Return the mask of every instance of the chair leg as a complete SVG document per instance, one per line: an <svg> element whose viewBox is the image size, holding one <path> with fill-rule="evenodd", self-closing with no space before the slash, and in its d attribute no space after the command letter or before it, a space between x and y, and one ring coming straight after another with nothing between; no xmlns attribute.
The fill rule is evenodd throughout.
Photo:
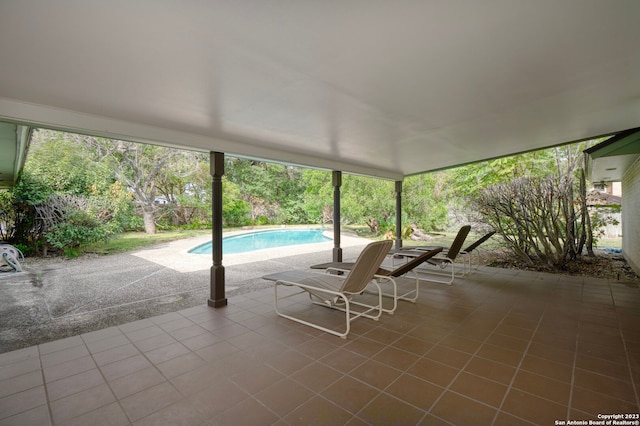
<svg viewBox="0 0 640 426"><path fill-rule="evenodd" d="M377 321L381 316L383 312L382 305L382 292L379 284L375 280L371 283L377 287L378 305L370 305L351 300L343 294L334 291L322 290L337 299L341 306L337 306L335 302L331 304L313 301L313 298L311 303L324 307L340 311L345 314L345 327L344 332L336 331L323 326L282 312L278 304L279 300L299 295L306 292L304 290L279 298L278 295L278 286L290 286L294 285L299 286L301 284L289 283L285 281L276 281L274 285L274 308L277 315L290 320L318 329L345 339L350 331L350 323L354 320L360 317L368 318ZM363 307L368 309L359 312L355 312L351 309L351 305ZM371 315L370 312L377 312Z"/></svg>

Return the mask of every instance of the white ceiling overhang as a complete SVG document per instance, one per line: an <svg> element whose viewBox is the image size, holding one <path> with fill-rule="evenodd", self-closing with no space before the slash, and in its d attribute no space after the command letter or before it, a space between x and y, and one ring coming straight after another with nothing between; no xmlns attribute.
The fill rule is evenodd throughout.
<svg viewBox="0 0 640 426"><path fill-rule="evenodd" d="M149 0L104 2L80 0L11 0L0 2L0 117L1 121L285 162L399 180L408 175L619 132L640 125L640 24L640 0L557 0L361 1L334 2Z"/></svg>

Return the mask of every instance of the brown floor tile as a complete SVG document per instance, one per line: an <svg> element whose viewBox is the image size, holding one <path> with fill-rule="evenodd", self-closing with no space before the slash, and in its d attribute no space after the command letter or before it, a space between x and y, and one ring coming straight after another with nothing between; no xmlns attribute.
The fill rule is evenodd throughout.
<svg viewBox="0 0 640 426"><path fill-rule="evenodd" d="M467 352L473 354L482 344L483 342L459 336L452 335L447 337L440 341L439 345L449 347L461 351Z"/></svg>
<svg viewBox="0 0 640 426"><path fill-rule="evenodd" d="M189 349L180 343L176 342L151 350L144 353L147 358L153 363L156 364L164 362L180 356L185 355L190 353Z"/></svg>
<svg viewBox="0 0 640 426"><path fill-rule="evenodd" d="M51 411L54 422L61 423L78 416L83 415L101 407L114 403L116 400L113 394L106 384L91 388L83 392L77 393L50 403Z"/></svg>
<svg viewBox="0 0 640 426"><path fill-rule="evenodd" d="M146 352L154 350L166 345L173 344L177 342L175 339L165 332L165 333L160 334L135 342L135 346L142 352Z"/></svg>
<svg viewBox="0 0 640 426"><path fill-rule="evenodd" d="M557 330L546 332L537 332L534 336L532 340L533 344L537 343L553 347L557 349L561 349L567 351L575 351L577 346L575 333L571 334L562 334L557 332Z"/></svg>
<svg viewBox="0 0 640 426"><path fill-rule="evenodd" d="M388 318L382 323L380 325L382 328L393 331L402 335L405 335L416 327L415 323L396 318L395 317Z"/></svg>
<svg viewBox="0 0 640 426"><path fill-rule="evenodd" d="M20 413L26 411L42 406L46 406L47 402L45 389L43 385L20 392L15 393L0 399L0 419L4 419L6 417L11 417Z"/></svg>
<svg viewBox="0 0 640 426"><path fill-rule="evenodd" d="M212 418L249 397L249 395L227 379L221 378L216 380L208 387L199 391L187 399L194 408L206 418Z"/></svg>
<svg viewBox="0 0 640 426"><path fill-rule="evenodd" d="M204 360L208 362L214 362L222 358L232 354L237 354L241 352L240 350L224 340L219 342L205 347L197 350L196 349L195 353Z"/></svg>
<svg viewBox="0 0 640 426"><path fill-rule="evenodd" d="M152 366L148 359L143 355L136 355L136 356L101 366L100 369L106 380L114 380L136 372Z"/></svg>
<svg viewBox="0 0 640 426"><path fill-rule="evenodd" d="M567 406L559 404L519 390L511 388L502 406L502 410L517 417L523 418L538 424L554 424L555 420L564 419L567 414Z"/></svg>
<svg viewBox="0 0 640 426"><path fill-rule="evenodd" d="M33 371L25 374L0 381L0 398L4 397L43 385L42 371Z"/></svg>
<svg viewBox="0 0 640 426"><path fill-rule="evenodd" d="M46 387L49 400L54 401L105 383L103 378L98 369L92 369L72 376L66 377L56 381L48 383Z"/></svg>
<svg viewBox="0 0 640 426"><path fill-rule="evenodd" d="M425 412L393 397L382 394L376 398L357 415L370 424L377 425L408 425L417 424L425 414Z"/></svg>
<svg viewBox="0 0 640 426"><path fill-rule="evenodd" d="M573 366L576 353L572 351L561 349L541 343L532 342L526 353L534 356L570 366Z"/></svg>
<svg viewBox="0 0 640 426"><path fill-rule="evenodd" d="M386 345L377 341L369 339L362 337L355 339L344 346L344 348L354 352L365 357L369 358L373 356L377 353L381 351Z"/></svg>
<svg viewBox="0 0 640 426"><path fill-rule="evenodd" d="M182 355L161 363L155 363L156 367L167 378L173 378L199 368L205 366L206 362L192 352L189 352L184 355Z"/></svg>
<svg viewBox="0 0 640 426"><path fill-rule="evenodd" d="M73 336L45 343L35 346L21 350L12 352L14 354L23 355L23 351L34 350L33 356L44 355L78 346L83 346L85 345L84 341L81 336ZM6 354L1 354L3 360ZM4 364L4 362L0 362L0 364ZM15 362L14 359L11 363Z"/></svg>
<svg viewBox="0 0 640 426"><path fill-rule="evenodd" d="M223 377L223 367L217 364L208 364L204 366L170 379L171 382L182 395L187 396L193 395L210 386Z"/></svg>
<svg viewBox="0 0 640 426"><path fill-rule="evenodd" d="M497 333L493 333L487 340L486 343L489 344L494 345L507 350L523 353L527 348L529 344L529 341Z"/></svg>
<svg viewBox="0 0 640 426"><path fill-rule="evenodd" d="M352 416L352 414L319 396L315 396L284 417L284 420L290 424L321 425L334 425L345 424Z"/></svg>
<svg viewBox="0 0 640 426"><path fill-rule="evenodd" d="M529 355L526 355L522 363L521 368L528 371L563 382L570 383L572 376L572 367Z"/></svg>
<svg viewBox="0 0 640 426"><path fill-rule="evenodd" d="M385 388L397 378L401 373L400 371L373 360L369 360L350 372L349 375L370 385L381 390Z"/></svg>
<svg viewBox="0 0 640 426"><path fill-rule="evenodd" d="M153 325L148 327L140 329L133 330L129 332L125 332L125 334L130 341L135 343L144 340L161 335L168 335L163 329L156 325Z"/></svg>
<svg viewBox="0 0 640 426"><path fill-rule="evenodd" d="M129 420L119 404L113 403L91 411L87 413L64 422L64 426L84 426L88 425L121 426L125 426L130 424ZM48 423L39 423L43 425Z"/></svg>
<svg viewBox="0 0 640 426"><path fill-rule="evenodd" d="M420 339L408 336L404 336L394 342L393 347L412 353L419 356L422 356L432 348L433 344Z"/></svg>
<svg viewBox="0 0 640 426"><path fill-rule="evenodd" d="M521 390L558 403L564 405L568 405L571 385L568 383L559 381L524 370L519 370L513 383L513 387Z"/></svg>
<svg viewBox="0 0 640 426"><path fill-rule="evenodd" d="M448 335L451 331L441 328L431 326L424 327L417 327L410 331L406 335L407 337L411 337L422 340L422 341L433 344L439 342L444 337Z"/></svg>
<svg viewBox="0 0 640 426"><path fill-rule="evenodd" d="M528 341L533 337L534 331L529 328L525 328L502 324L496 328L495 333L502 335L507 336L518 339Z"/></svg>
<svg viewBox="0 0 640 426"><path fill-rule="evenodd" d="M627 402L613 397L576 386L573 388L571 404L572 409L576 409L589 414L594 417L601 413L638 413L639 411L637 404Z"/></svg>
<svg viewBox="0 0 640 426"><path fill-rule="evenodd" d="M348 376L345 376L324 390L321 394L323 396L339 406L354 414L359 411L379 394L380 391Z"/></svg>
<svg viewBox="0 0 640 426"><path fill-rule="evenodd" d="M576 368L578 368L596 373L602 374L610 377L622 380L630 380L629 368L627 363L621 364L612 362L599 358L590 357L582 354L578 354L576 360Z"/></svg>
<svg viewBox="0 0 640 426"><path fill-rule="evenodd" d="M136 422L135 426L149 426L168 425L199 426L206 424L205 419L187 400L182 400L165 408ZM98 422L93 424L100 424Z"/></svg>
<svg viewBox="0 0 640 426"><path fill-rule="evenodd" d="M492 426L537 426L537 424L533 422L530 422L526 420L516 417L504 412L499 412Z"/></svg>
<svg viewBox="0 0 640 426"><path fill-rule="evenodd" d="M387 347L375 355L372 359L399 370L405 370L415 363L419 357L417 355L392 347Z"/></svg>
<svg viewBox="0 0 640 426"><path fill-rule="evenodd" d="M479 401L497 408L499 407L507 390L507 386L475 375L463 372L456 379L451 385L449 389L469 398Z"/></svg>
<svg viewBox="0 0 640 426"><path fill-rule="evenodd" d="M446 392L431 410L430 413L451 423L458 425L469 425L473 424L480 425L487 425L491 423L496 413L496 410L478 402L451 392Z"/></svg>
<svg viewBox="0 0 640 426"><path fill-rule="evenodd" d="M182 399L180 393L168 382L164 382L152 387L144 390L123 399L119 400L122 407L128 417L134 421L138 420L164 408Z"/></svg>
<svg viewBox="0 0 640 426"><path fill-rule="evenodd" d="M469 373L479 376L504 384L509 384L515 372L515 368L506 364L496 362L479 357L473 357L464 370Z"/></svg>
<svg viewBox="0 0 640 426"><path fill-rule="evenodd" d="M637 402L633 386L630 381L613 378L600 374L576 368L574 375L574 386L581 387L596 392L600 393L632 403Z"/></svg>
<svg viewBox="0 0 640 426"><path fill-rule="evenodd" d="M253 396L267 407L278 415L283 416L303 404L312 397L314 393L300 384L290 379L285 379L274 384Z"/></svg>
<svg viewBox="0 0 640 426"><path fill-rule="evenodd" d="M429 410L438 397L444 392L444 388L407 374L403 374L385 390L386 392L396 397L425 411Z"/></svg>
<svg viewBox="0 0 640 426"><path fill-rule="evenodd" d="M521 361L523 356L523 352L510 350L502 347L486 343L484 343L477 352L476 355L477 356L489 359L498 362L510 365L515 367L519 365Z"/></svg>
<svg viewBox="0 0 640 426"><path fill-rule="evenodd" d="M87 356L51 367L43 369L45 380L47 382L58 380L62 378L70 376L95 368L96 364L92 356Z"/></svg>
<svg viewBox="0 0 640 426"><path fill-rule="evenodd" d="M336 350L337 346L322 340L314 339L297 346L296 350L315 360L319 359L331 352Z"/></svg>
<svg viewBox="0 0 640 426"><path fill-rule="evenodd" d="M243 390L250 394L252 394L260 391L283 379L285 376L281 373L268 366L261 365L254 368L248 366L247 370L236 374L230 377L230 380Z"/></svg>
<svg viewBox="0 0 640 426"><path fill-rule="evenodd" d="M456 350L445 346L439 345L435 346L425 354L425 358L428 358L433 360L455 368L462 368L468 361L472 357L469 353Z"/></svg>
<svg viewBox="0 0 640 426"><path fill-rule="evenodd" d="M307 366L313 362L312 359L296 351L291 350L286 352L282 353L280 357L272 360L268 360L267 364L284 374L287 375L299 370Z"/></svg>
<svg viewBox="0 0 640 426"><path fill-rule="evenodd" d="M346 349L340 348L320 359L319 362L340 371L346 373L352 370L366 361L367 358Z"/></svg>
<svg viewBox="0 0 640 426"><path fill-rule="evenodd" d="M107 350L97 353L93 354L93 358L96 364L100 366L106 365L112 363L129 358L133 356L140 355L141 353L133 344L129 343L130 344L123 345Z"/></svg>
<svg viewBox="0 0 640 426"><path fill-rule="evenodd" d="M581 341L578 346L577 352L582 355L603 359L609 361L623 364L627 362L627 355L623 344L621 343L609 346L598 343Z"/></svg>
<svg viewBox="0 0 640 426"><path fill-rule="evenodd" d="M242 425L264 425L273 424L278 418L274 413L266 408L253 398L248 398L241 402L237 405L225 411L213 419L214 424L222 426L227 425L231 426Z"/></svg>
<svg viewBox="0 0 640 426"><path fill-rule="evenodd" d="M290 376L291 379L295 380L315 392L320 392L343 376L343 374L321 363L315 362L297 371Z"/></svg>
<svg viewBox="0 0 640 426"><path fill-rule="evenodd" d="M442 387L447 387L458 373L458 369L450 367L432 360L423 358L416 362L412 367L407 370L407 373L414 375Z"/></svg>
<svg viewBox="0 0 640 426"><path fill-rule="evenodd" d="M378 327L363 335L367 338L377 341L386 345L388 345L399 339L403 334L387 329L380 327Z"/></svg>
<svg viewBox="0 0 640 426"><path fill-rule="evenodd" d="M87 347L91 353L98 353L107 350L116 348L123 345L130 344L130 342L128 338L118 330L118 335L113 336L101 340L89 341L86 342Z"/></svg>
<svg viewBox="0 0 640 426"><path fill-rule="evenodd" d="M114 394L120 399L160 384L166 381L165 377L154 367L150 367L135 372L115 380L110 381L109 385Z"/></svg>
<svg viewBox="0 0 640 426"><path fill-rule="evenodd" d="M40 356L40 360L44 368L68 362L69 361L74 360L85 357L91 355L85 345L77 346Z"/></svg>

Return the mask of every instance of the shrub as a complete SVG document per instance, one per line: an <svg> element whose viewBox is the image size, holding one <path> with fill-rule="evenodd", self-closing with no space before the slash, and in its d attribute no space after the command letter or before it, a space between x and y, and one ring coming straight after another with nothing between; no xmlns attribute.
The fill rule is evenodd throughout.
<svg viewBox="0 0 640 426"><path fill-rule="evenodd" d="M75 210L67 213L65 221L57 224L50 228L44 235L45 239L51 246L66 252L70 249L74 249L78 247L82 244L94 243L106 239L109 234L106 227L99 222L88 213L82 210Z"/></svg>

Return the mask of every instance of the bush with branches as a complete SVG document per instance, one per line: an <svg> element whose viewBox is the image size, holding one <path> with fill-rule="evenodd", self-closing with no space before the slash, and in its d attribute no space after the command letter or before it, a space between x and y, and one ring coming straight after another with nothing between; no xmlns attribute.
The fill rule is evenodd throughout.
<svg viewBox="0 0 640 426"><path fill-rule="evenodd" d="M569 176L553 176L532 178L528 177L520 178L482 190L476 200L479 210L492 227L501 235L513 254L530 265L542 264L551 269L562 269L568 262L582 255L583 250L591 240L591 229L583 190L574 188L573 179Z"/></svg>

